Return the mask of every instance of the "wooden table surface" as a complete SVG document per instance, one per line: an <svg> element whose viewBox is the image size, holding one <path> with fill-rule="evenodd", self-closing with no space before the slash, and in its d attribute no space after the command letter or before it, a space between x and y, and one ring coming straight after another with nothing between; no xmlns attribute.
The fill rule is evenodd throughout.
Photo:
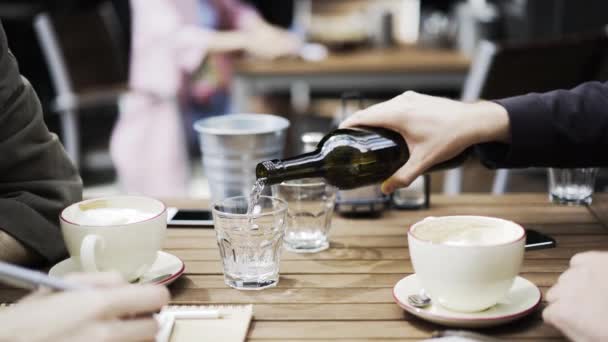
<svg viewBox="0 0 608 342"><path fill-rule="evenodd" d="M282 59L274 61L266 61L255 59L245 59L236 63L236 73L254 75L258 74L269 75L294 74L357 73L425 72L467 72L470 60L456 51L450 50L427 49L414 46L388 49L379 49L357 50L346 52L330 54L327 59L317 62L306 62L300 59Z"/></svg>
<svg viewBox="0 0 608 342"><path fill-rule="evenodd" d="M521 275L536 283L545 293L568 266L569 260L575 253L593 249L608 249L608 195L596 195L592 207L569 207L548 204L546 194L516 194L497 197L488 195L464 195L456 197L433 196L430 210L414 211L390 211L378 220L346 220L336 215L332 225L331 248L318 254L282 253L281 276L278 287L261 291L238 291L227 287L223 282L222 271L213 230L196 229L171 229L164 249L182 258L186 264L186 274L171 286L174 304L254 304L254 318L248 334L250 341L368 341L416 340L430 336L432 332L443 328L420 320L406 313L393 302L392 288L397 281L412 272L407 246L406 231L409 225L427 216L463 214L488 215L512 220L530 228L552 235L557 240L558 248L527 252ZM538 312L518 322L484 331L484 333L511 340L562 340L557 330L543 323ZM205 201L175 200L167 203L185 208L207 206ZM0 290L0 301L13 301L23 292L4 288Z"/></svg>

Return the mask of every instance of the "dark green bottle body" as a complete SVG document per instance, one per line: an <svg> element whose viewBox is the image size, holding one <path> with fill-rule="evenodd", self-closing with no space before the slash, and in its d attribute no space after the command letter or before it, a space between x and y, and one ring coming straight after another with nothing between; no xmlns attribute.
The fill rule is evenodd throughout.
<svg viewBox="0 0 608 342"><path fill-rule="evenodd" d="M363 127L352 129L339 129L330 133L323 138L315 151L287 159L267 161L258 164L256 168L256 178L266 178L266 184L276 184L286 180L315 177L322 177L329 183L341 189L351 189L381 182L389 177L403 165L409 158L409 152L406 142L400 134L390 130L384 129ZM462 162L467 157L463 155L446 163L442 163L443 168L456 165Z"/></svg>

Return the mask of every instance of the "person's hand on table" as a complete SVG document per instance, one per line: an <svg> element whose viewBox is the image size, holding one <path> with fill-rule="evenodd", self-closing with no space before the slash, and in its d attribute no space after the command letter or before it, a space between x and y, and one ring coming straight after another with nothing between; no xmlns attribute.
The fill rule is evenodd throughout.
<svg viewBox="0 0 608 342"><path fill-rule="evenodd" d="M551 288L546 296L548 304L543 313L544 320L560 330L569 338L574 341L608 341L608 326L605 321L608 316L608 252L588 252L575 255L571 260L570 268L561 275L556 285Z"/></svg>
<svg viewBox="0 0 608 342"><path fill-rule="evenodd" d="M91 286L91 290L79 290L60 292L52 292L42 289L26 297L13 306L0 310L0 341L153 341L158 330L158 326L152 315L169 301L169 293L165 287L150 285L131 285L124 282L120 275L111 273L92 275L72 275L68 280Z"/></svg>
<svg viewBox="0 0 608 342"><path fill-rule="evenodd" d="M492 102L465 103L448 99L420 94L412 91L408 91L386 102L380 103L355 113L343 122L341 127L370 126L387 128L398 132L404 137L410 152L410 160L382 185L382 192L391 193L397 188L407 186L417 177L430 167L436 164L450 159L458 155L471 145L493 141L500 141L507 142L509 138L509 121L507 111L501 106Z"/></svg>

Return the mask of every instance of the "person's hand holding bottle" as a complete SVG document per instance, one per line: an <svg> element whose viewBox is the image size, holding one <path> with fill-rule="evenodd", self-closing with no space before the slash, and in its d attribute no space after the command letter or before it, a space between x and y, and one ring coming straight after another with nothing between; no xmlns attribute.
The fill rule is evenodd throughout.
<svg viewBox="0 0 608 342"><path fill-rule="evenodd" d="M88 275L76 275L68 278L68 280L91 286L91 290L79 290L60 292L51 292L44 290L35 292L9 308L0 309L0 341L153 341L158 331L158 326L152 314L168 303L169 294L165 286L145 285L132 285L125 283L121 276L115 273Z"/></svg>
<svg viewBox="0 0 608 342"><path fill-rule="evenodd" d="M393 130L400 133L407 143L410 153L410 157L407 163L382 184L382 192L391 193L397 188L407 186L427 169L436 164L453 158L470 146L481 143L494 141L509 142L509 119L506 110L501 106L492 102L465 103L448 99L420 94L412 91L408 91L386 102L380 103L355 113L342 123L341 127L351 127L362 126L381 127Z"/></svg>

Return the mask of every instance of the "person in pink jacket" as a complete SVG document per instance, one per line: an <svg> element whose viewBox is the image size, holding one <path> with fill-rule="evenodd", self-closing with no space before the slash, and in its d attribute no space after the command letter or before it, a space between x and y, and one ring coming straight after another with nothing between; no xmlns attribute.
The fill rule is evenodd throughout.
<svg viewBox="0 0 608 342"><path fill-rule="evenodd" d="M196 82L197 91L191 92L195 72L200 71L201 64L210 58L231 52L242 51L260 58L272 58L295 53L298 48L298 41L290 34L268 24L251 8L235 0L131 0L133 19L133 33L128 94L121 99L120 116L111 138L110 151L124 192L161 197L183 196L187 194L188 173L189 166L183 120L181 116L180 100L195 93L204 98L213 95L215 87L224 87L225 83L210 81L206 84L204 80ZM232 25L226 26L222 23L225 19L214 21L218 25L202 26L206 15L228 18ZM218 71L226 72L225 66Z"/></svg>

